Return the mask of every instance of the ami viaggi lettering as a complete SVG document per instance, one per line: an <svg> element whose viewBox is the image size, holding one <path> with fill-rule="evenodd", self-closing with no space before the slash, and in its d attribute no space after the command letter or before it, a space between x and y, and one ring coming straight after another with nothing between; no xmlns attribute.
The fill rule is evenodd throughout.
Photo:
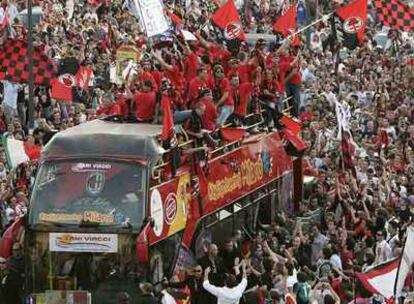
<svg viewBox="0 0 414 304"><path fill-rule="evenodd" d="M72 233L49 233L49 244L51 252L117 252L118 248L118 234L94 234Z"/></svg>

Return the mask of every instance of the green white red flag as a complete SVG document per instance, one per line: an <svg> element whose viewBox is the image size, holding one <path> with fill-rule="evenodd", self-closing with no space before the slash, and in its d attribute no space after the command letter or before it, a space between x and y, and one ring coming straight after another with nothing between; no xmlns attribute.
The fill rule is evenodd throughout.
<svg viewBox="0 0 414 304"><path fill-rule="evenodd" d="M40 158L41 147L37 145L26 142L19 140L8 138L3 135L2 141L6 156L9 168L14 168L18 166L23 163L27 162L31 160L36 160Z"/></svg>

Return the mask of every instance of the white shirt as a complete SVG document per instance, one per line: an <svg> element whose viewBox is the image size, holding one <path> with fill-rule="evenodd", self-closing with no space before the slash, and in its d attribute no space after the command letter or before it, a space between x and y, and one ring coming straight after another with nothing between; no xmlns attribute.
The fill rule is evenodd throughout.
<svg viewBox="0 0 414 304"><path fill-rule="evenodd" d="M297 271L294 267L292 275L288 276L286 282L286 287L289 288L293 288L294 285L298 282L297 277Z"/></svg>
<svg viewBox="0 0 414 304"><path fill-rule="evenodd" d="M3 81L4 93L4 104L14 109L17 109L17 104L18 90L20 87L20 85L16 83L10 82L6 80Z"/></svg>
<svg viewBox="0 0 414 304"><path fill-rule="evenodd" d="M232 288L224 287L217 287L213 285L210 284L208 280L203 281L203 286L205 290L214 295L217 297L217 304L238 304L243 294L243 293L247 286L247 279L243 278L240 283L236 286Z"/></svg>
<svg viewBox="0 0 414 304"><path fill-rule="evenodd" d="M0 7L0 22L3 22L3 17L4 19L5 12L3 8L4 7Z"/></svg>
<svg viewBox="0 0 414 304"><path fill-rule="evenodd" d="M375 264L379 264L385 262L390 259L392 258L392 251L390 245L384 240L380 242L377 242L376 247L376 253Z"/></svg>
<svg viewBox="0 0 414 304"><path fill-rule="evenodd" d="M177 303L175 299L165 290L161 291L161 292L163 295L163 297L161 301L162 304L175 304Z"/></svg>
<svg viewBox="0 0 414 304"><path fill-rule="evenodd" d="M7 223L8 223L14 219L15 215L15 210L13 208L9 207L8 206L5 212L6 214Z"/></svg>
<svg viewBox="0 0 414 304"><path fill-rule="evenodd" d="M14 20L17 16L18 18L19 12L17 6L14 4L8 4L8 10L7 10L9 17L9 21L10 23L14 23Z"/></svg>
<svg viewBox="0 0 414 304"><path fill-rule="evenodd" d="M336 269L342 270L342 263L341 259L338 254L333 254L330 258L329 260L333 267Z"/></svg>

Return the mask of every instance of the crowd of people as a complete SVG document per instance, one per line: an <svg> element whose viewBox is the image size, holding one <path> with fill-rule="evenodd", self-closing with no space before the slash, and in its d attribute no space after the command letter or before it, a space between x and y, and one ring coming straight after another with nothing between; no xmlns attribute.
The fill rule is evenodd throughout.
<svg viewBox="0 0 414 304"><path fill-rule="evenodd" d="M57 132L91 120L112 115L130 117L142 122L161 123L162 101L166 99L171 102L175 124L181 124L197 145L217 146L221 139L215 134L224 125L246 126L252 122L245 118L253 112L265 122L249 132L271 132L279 127L280 113L285 109L302 121L302 136L308 147L303 158L305 175L313 177L314 182L306 187L305 197L296 213L292 215L279 211L276 220L268 230L255 231L250 240L244 239L238 231L223 244L210 244L205 256L181 278L166 278L163 283L162 299L154 297L151 284L141 284L142 300L129 299L128 294L119 294L120 303L173 303L170 295L183 290L193 304L228 303L350 303L385 303L383 299L366 291L355 278L355 272L364 272L401 254L407 227L412 225L414 201L414 69L412 57L414 46L412 33L389 32L388 42L382 45L376 38L377 33L385 30L375 17L375 11L370 4L364 44L352 51L337 46L336 51L329 47L330 23L324 20L301 34L301 45L294 46L291 39L284 39L276 33L274 40L243 41L234 50L219 39L206 21L220 3L193 0L190 4L172 1L164 2L166 7L183 21L182 27L192 32L198 40L187 41L176 32L173 42L165 46L157 46L148 39L138 21L120 1L51 0L39 2L43 11L41 21L35 26L34 40L56 64L75 58L80 64L92 67L93 75L87 90L77 90L71 102L61 102L51 97L50 87L36 86L34 94L34 126L29 124L28 85L4 80L1 85L0 132L3 136L42 146ZM0 160L0 186L1 220L3 231L26 212L36 170L36 162L9 169L4 151ZM238 2L244 30L250 33L272 33L272 24L281 14L287 1L263 1ZM111 83L111 71L116 61L115 52L120 46L133 46L140 50L141 57L122 84ZM4 31L15 39L26 38L27 29L17 13L25 8L25 1L3 0L0 9L0 19L7 13L10 21ZM0 277L4 290L22 288L20 246L16 244L16 252L9 261L0 258ZM298 1L305 9L302 22L307 23L334 9L336 2ZM352 162L345 165L341 153L341 130L339 124L348 131ZM321 213L319 220L308 225L296 219L317 211ZM410 272L404 288L408 300L414 289L414 275ZM346 109L346 122L338 120L338 109Z"/></svg>

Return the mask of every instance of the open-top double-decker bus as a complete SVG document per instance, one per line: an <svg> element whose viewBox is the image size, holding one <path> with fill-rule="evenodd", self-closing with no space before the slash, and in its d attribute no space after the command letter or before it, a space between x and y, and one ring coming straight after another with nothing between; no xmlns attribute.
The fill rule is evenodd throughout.
<svg viewBox="0 0 414 304"><path fill-rule="evenodd" d="M169 151L164 150L160 141L161 125L94 120L58 133L44 148L32 194L26 225L25 246L27 263L26 288L32 293L41 293L47 290L89 290L92 295L92 303L107 304L116 303L116 292L126 291L133 295L138 291L137 282L147 280L157 284L165 276L191 263L192 259L203 254L202 250L204 242L213 241L219 243L232 235L234 230L254 231L259 223L269 224L278 209L293 213L294 203L300 200L302 189L302 174L301 159L288 155L278 131L255 134L241 140L223 145L210 153L207 163L208 170L202 175L196 173L192 156L183 157L174 177L167 162ZM183 153L191 141L184 140L180 145ZM199 190L206 189L202 196Z"/></svg>

